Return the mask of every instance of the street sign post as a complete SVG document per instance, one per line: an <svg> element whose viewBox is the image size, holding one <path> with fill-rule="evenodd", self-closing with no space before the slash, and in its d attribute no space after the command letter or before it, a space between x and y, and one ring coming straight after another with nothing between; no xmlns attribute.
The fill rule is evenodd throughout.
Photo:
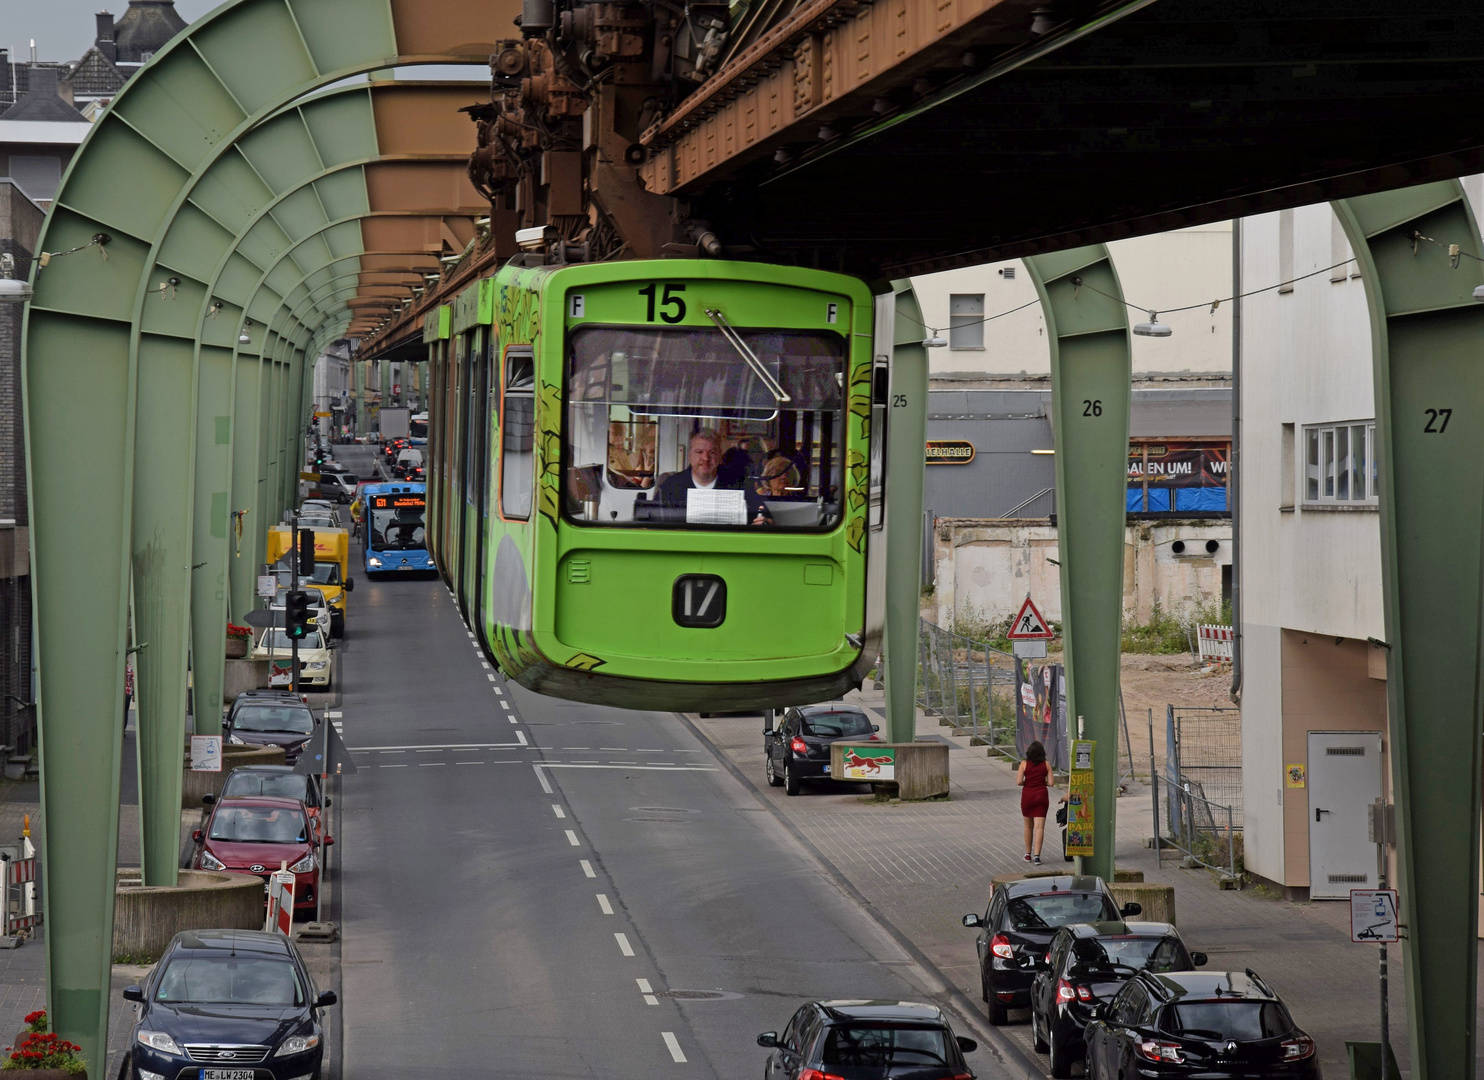
<svg viewBox="0 0 1484 1080"><path fill-rule="evenodd" d="M1006 635L1011 641L1029 640L1046 640L1055 636L1028 594Z"/></svg>
<svg viewBox="0 0 1484 1080"><path fill-rule="evenodd" d="M1351 933L1353 942L1364 943L1397 943L1400 939L1397 921L1397 891L1389 889L1350 890Z"/></svg>
<svg viewBox="0 0 1484 1080"><path fill-rule="evenodd" d="M191 735L191 770L221 773L223 753L222 748L223 740L221 735Z"/></svg>

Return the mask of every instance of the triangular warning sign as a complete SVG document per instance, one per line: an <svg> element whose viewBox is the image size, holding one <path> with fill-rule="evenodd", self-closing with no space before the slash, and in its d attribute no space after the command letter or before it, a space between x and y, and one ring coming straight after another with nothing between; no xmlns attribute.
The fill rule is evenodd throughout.
<svg viewBox="0 0 1484 1080"><path fill-rule="evenodd" d="M1006 636L1013 640L1051 639L1054 634L1028 595Z"/></svg>

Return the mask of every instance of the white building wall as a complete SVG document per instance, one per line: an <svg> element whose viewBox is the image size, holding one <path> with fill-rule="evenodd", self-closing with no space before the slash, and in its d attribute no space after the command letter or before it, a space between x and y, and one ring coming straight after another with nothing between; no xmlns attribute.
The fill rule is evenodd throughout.
<svg viewBox="0 0 1484 1080"><path fill-rule="evenodd" d="M1231 366L1231 307L1226 303L1211 312L1211 302L1232 296L1230 221L1115 242L1108 246L1127 302L1161 309L1160 320L1173 327L1171 338L1133 338L1133 368L1136 375L1159 373L1229 373ZM985 322L983 349L936 348L929 353L933 374L1049 376L1049 350L1043 314L1023 262L1016 260L942 272L912 279L926 323L948 337L951 294L983 294ZM1131 310L1131 323L1148 317ZM1194 310L1164 312L1192 305Z"/></svg>

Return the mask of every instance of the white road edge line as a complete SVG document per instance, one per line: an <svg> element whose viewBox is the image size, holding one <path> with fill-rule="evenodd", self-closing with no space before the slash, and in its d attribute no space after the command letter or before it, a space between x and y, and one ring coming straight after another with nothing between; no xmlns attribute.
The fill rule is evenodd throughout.
<svg viewBox="0 0 1484 1080"><path fill-rule="evenodd" d="M623 955L627 957L633 957L635 954L625 934L621 933L615 933L614 936Z"/></svg>
<svg viewBox="0 0 1484 1080"><path fill-rule="evenodd" d="M539 764L533 764L533 768L544 793L548 794L552 794L553 790L548 780L542 771L542 766Z"/></svg>
<svg viewBox="0 0 1484 1080"><path fill-rule="evenodd" d="M524 732L517 731L516 734L517 739L520 746L524 747L528 745L527 737Z"/></svg>
<svg viewBox="0 0 1484 1080"><path fill-rule="evenodd" d="M699 766L618 765L586 763L567 763L545 762L538 768L578 768L601 769L635 769L649 771L718 771L717 767Z"/></svg>
<svg viewBox="0 0 1484 1080"><path fill-rule="evenodd" d="M490 682L496 682L496 675L492 672L487 672L487 677Z"/></svg>
<svg viewBox="0 0 1484 1080"><path fill-rule="evenodd" d="M650 994L653 992L651 983L646 979L640 978L636 979L636 983L642 994Z"/></svg>
<svg viewBox="0 0 1484 1080"><path fill-rule="evenodd" d="M646 1004L656 1006L659 1004L658 999L654 994L645 994L643 997Z"/></svg>
<svg viewBox="0 0 1484 1080"><path fill-rule="evenodd" d="M679 1045L678 1041L673 1033L668 1031L660 1033L675 1063L686 1063L687 1060Z"/></svg>
<svg viewBox="0 0 1484 1080"><path fill-rule="evenodd" d="M525 747L527 744L523 733L516 733L519 743L500 743L494 744L486 742L474 744L430 744L395 746L363 746L348 748L353 752L376 752L387 753L408 751L467 750L510 748Z"/></svg>
<svg viewBox="0 0 1484 1080"><path fill-rule="evenodd" d="M573 830L565 830L566 836L569 842L573 846L580 846L580 842L576 834Z"/></svg>
<svg viewBox="0 0 1484 1080"><path fill-rule="evenodd" d="M612 915L614 911L606 894L596 894L596 898L603 914L608 915Z"/></svg>
<svg viewBox="0 0 1484 1080"><path fill-rule="evenodd" d="M596 878L597 876L590 863L588 860L580 860L580 864L586 877L591 878Z"/></svg>
<svg viewBox="0 0 1484 1080"><path fill-rule="evenodd" d="M559 805L553 804L552 808L555 814L558 819L564 819L566 815L563 808Z"/></svg>

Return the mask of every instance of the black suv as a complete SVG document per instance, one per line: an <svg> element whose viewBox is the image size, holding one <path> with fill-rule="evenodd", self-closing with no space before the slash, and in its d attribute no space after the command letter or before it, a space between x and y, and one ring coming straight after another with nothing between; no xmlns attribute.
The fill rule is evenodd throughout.
<svg viewBox="0 0 1484 1080"><path fill-rule="evenodd" d="M831 743L842 740L879 742L878 729L860 707L839 703L787 708L777 729L764 731L765 771L766 779L771 786L784 786L788 796L799 794L802 779L830 779Z"/></svg>
<svg viewBox="0 0 1484 1080"><path fill-rule="evenodd" d="M764 1080L822 1080L826 1077L869 1078L879 1080L975 1080L962 1055L978 1049L975 1040L955 1036L943 1012L935 1005L883 1000L838 1000L811 1002L799 1008L782 1034L769 1031L757 1036L758 1045L773 1049L765 1065Z"/></svg>
<svg viewBox="0 0 1484 1080"><path fill-rule="evenodd" d="M1007 1022L1009 1009L1029 1007L1031 983L1043 964L1053 933L1060 927L1074 923L1112 921L1142 913L1141 904L1129 903L1120 908L1101 877L1048 874L998 878L985 914L965 914L962 925L980 930L976 943L981 973L981 993L987 1004L989 1022L998 1026Z"/></svg>
<svg viewBox="0 0 1484 1080"><path fill-rule="evenodd" d="M1073 1064L1084 1057L1083 1034L1096 1006L1107 1001L1131 978L1141 971L1157 973L1189 970L1206 964L1206 954L1189 952L1175 927L1170 923L1118 921L1068 925L1055 932L1047 956L1048 967L1035 976L1031 992L1032 1040L1038 1052L1049 1053L1050 1075L1058 1080L1070 1077Z"/></svg>
<svg viewBox="0 0 1484 1080"><path fill-rule="evenodd" d="M1250 968L1244 972L1206 973L1186 972L1158 974L1145 971L1131 978L1109 1004L1097 1007L1094 1020L1086 1028L1086 1075L1097 1080L1130 1080L1156 1077L1165 1080L1186 1076L1212 1080L1261 1077L1267 1080L1320 1080L1315 1041L1297 1026L1279 996Z"/></svg>
<svg viewBox="0 0 1484 1080"><path fill-rule="evenodd" d="M122 997L138 1006L130 1047L119 1075L129 1080L251 1076L254 1080L297 1080L319 1076L325 1050L320 1010L337 1002L333 991L318 991L294 944L280 935L255 931L217 929L178 932L142 985L125 988Z"/></svg>
<svg viewBox="0 0 1484 1080"><path fill-rule="evenodd" d="M261 689L242 692L234 701L226 721L225 734L229 743L254 746L279 746L284 749L286 764L293 765L315 731L318 722L312 711L300 696L289 691L276 689Z"/></svg>

